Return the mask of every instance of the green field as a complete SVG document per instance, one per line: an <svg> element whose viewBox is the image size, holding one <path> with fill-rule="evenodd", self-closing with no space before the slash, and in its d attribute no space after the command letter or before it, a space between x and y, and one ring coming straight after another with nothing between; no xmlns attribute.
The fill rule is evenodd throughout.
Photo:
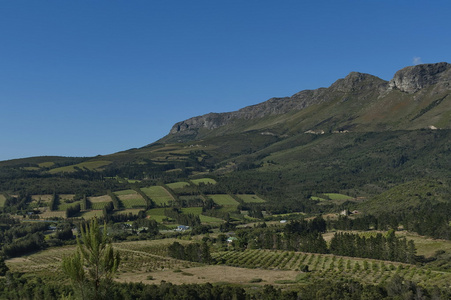
<svg viewBox="0 0 451 300"><path fill-rule="evenodd" d="M127 190L123 190L114 192L115 195L120 196L133 194L137 194L137 192L133 190L129 189Z"/></svg>
<svg viewBox="0 0 451 300"><path fill-rule="evenodd" d="M265 203L266 201L254 194L237 194L239 195L235 195L246 203Z"/></svg>
<svg viewBox="0 0 451 300"><path fill-rule="evenodd" d="M141 188L142 191L148 196L158 205L169 205L170 202L174 200L174 199L168 191L167 190L160 186L150 186L152 187Z"/></svg>
<svg viewBox="0 0 451 300"><path fill-rule="evenodd" d="M199 215L202 213L202 207L186 207L188 208L183 208L181 209L184 214L188 214Z"/></svg>
<svg viewBox="0 0 451 300"><path fill-rule="evenodd" d="M379 284L389 281L391 277L398 275L421 284L426 285L448 286L451 279L451 274L447 272L425 270L415 265L386 261L348 257L344 257L328 255L286 251L252 250L248 249L244 251L228 251L212 253L213 258L224 262L226 265L243 268L259 268L263 273L265 269L274 270L293 270L298 271L302 265L307 265L309 270L309 277L313 279L316 278L340 277L344 279L351 279L368 284ZM299 273L304 277L305 273Z"/></svg>
<svg viewBox="0 0 451 300"><path fill-rule="evenodd" d="M207 184L214 184L218 183L213 179L209 178L202 178L200 179L195 179L191 180L194 184L199 185L200 183Z"/></svg>
<svg viewBox="0 0 451 300"><path fill-rule="evenodd" d="M84 162L79 164L52 169L48 172L51 174L69 172L67 173L74 172L78 169L82 169L95 170L103 167L107 165L111 164L111 161L90 161L88 162Z"/></svg>
<svg viewBox="0 0 451 300"><path fill-rule="evenodd" d="M319 197L315 196L311 196L310 199L318 201L328 201L326 199Z"/></svg>
<svg viewBox="0 0 451 300"><path fill-rule="evenodd" d="M332 200L345 200L354 199L351 197L343 194L335 193L324 193L324 195L325 195Z"/></svg>
<svg viewBox="0 0 451 300"><path fill-rule="evenodd" d="M127 215L131 213L133 215L138 215L139 212L143 210L141 209L125 209L123 210L122 210L115 212L115 215L123 214L127 214Z"/></svg>
<svg viewBox="0 0 451 300"><path fill-rule="evenodd" d="M207 197L212 199L216 204L223 206L235 206L235 207L239 205L239 203L229 195L227 194L210 194L212 195L207 195Z"/></svg>
<svg viewBox="0 0 451 300"><path fill-rule="evenodd" d="M63 211L65 211L67 208L76 206L77 204L81 204L81 201L74 201L76 202L68 203L64 203L66 202L61 203L58 207L58 210Z"/></svg>
<svg viewBox="0 0 451 300"><path fill-rule="evenodd" d="M190 185L189 184L188 182L175 182L173 183L168 183L167 186L172 189L175 190L175 189L179 189L183 188Z"/></svg>
<svg viewBox="0 0 451 300"><path fill-rule="evenodd" d="M203 223L224 223L224 220L217 218L203 215L199 215L200 221Z"/></svg>
<svg viewBox="0 0 451 300"><path fill-rule="evenodd" d="M167 218L164 213L165 208L155 208L153 209L147 210L147 215L151 217L149 218L152 219L159 223L162 223L163 221L163 219Z"/></svg>
<svg viewBox="0 0 451 300"><path fill-rule="evenodd" d="M107 202L99 202L91 203L91 209L96 210L102 210L107 204L111 202L111 201Z"/></svg>
<svg viewBox="0 0 451 300"><path fill-rule="evenodd" d="M84 212L80 214L80 218L81 217L85 219L90 219L96 217L102 217L103 215L103 211L101 210L89 210L91 211Z"/></svg>
<svg viewBox="0 0 451 300"><path fill-rule="evenodd" d="M114 192L114 193L120 200L121 201L125 208L133 209L134 208L144 208L148 205L147 204L144 198L135 191L130 189L129 190L125 190Z"/></svg>
<svg viewBox="0 0 451 300"><path fill-rule="evenodd" d="M49 168L51 167L56 163L52 162L42 162L44 163L40 163L37 165L41 168Z"/></svg>
<svg viewBox="0 0 451 300"><path fill-rule="evenodd" d="M6 199L4 195L2 194L0 194L0 207L4 207L4 206Z"/></svg>

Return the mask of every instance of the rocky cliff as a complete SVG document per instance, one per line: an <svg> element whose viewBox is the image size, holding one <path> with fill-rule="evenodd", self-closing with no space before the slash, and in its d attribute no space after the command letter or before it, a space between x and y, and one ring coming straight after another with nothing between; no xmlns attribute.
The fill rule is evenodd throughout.
<svg viewBox="0 0 451 300"><path fill-rule="evenodd" d="M201 129L212 130L235 122L239 120L251 120L273 115L279 115L302 110L314 104L319 104L333 100L342 97L345 101L349 95L363 99L368 99L371 95L379 98L387 96L387 94L396 90L409 94L413 94L434 85L440 91L447 90L451 90L451 64L445 63L439 63L435 64L427 64L407 67L395 73L394 78L388 82L369 74L352 72L344 78L338 80L327 88L321 88L314 90L305 90L295 94L291 97L277 98L272 98L259 104L246 107L234 112L218 113L211 113L204 115L195 117L176 123L169 132L173 137L196 136Z"/></svg>
<svg viewBox="0 0 451 300"><path fill-rule="evenodd" d="M395 73L394 78L390 80L388 85L390 89L396 89L410 94L433 85L440 85L440 87L448 88L451 80L451 64L442 62L435 64L426 64L407 67L402 69Z"/></svg>

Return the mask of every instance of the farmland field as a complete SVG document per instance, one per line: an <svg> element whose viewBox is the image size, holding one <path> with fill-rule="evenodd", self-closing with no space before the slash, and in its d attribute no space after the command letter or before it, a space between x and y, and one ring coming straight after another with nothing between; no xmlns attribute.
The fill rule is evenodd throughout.
<svg viewBox="0 0 451 300"><path fill-rule="evenodd" d="M125 214L127 215L131 213L133 215L138 215L139 212L143 210L141 209L125 209L123 210L122 210L115 212L115 215L121 214Z"/></svg>
<svg viewBox="0 0 451 300"><path fill-rule="evenodd" d="M141 190L148 196L158 205L169 205L170 202L174 200L174 199L171 195L167 190L160 186L149 186L151 187L141 188Z"/></svg>
<svg viewBox="0 0 451 300"><path fill-rule="evenodd" d="M40 163L37 165L41 168L49 168L51 167L56 163L52 162L42 162L44 163Z"/></svg>
<svg viewBox="0 0 451 300"><path fill-rule="evenodd" d="M67 208L76 206L77 204L81 204L81 201L74 201L76 202L68 203L64 203L66 202L61 203L58 207L58 210L63 211L65 211Z"/></svg>
<svg viewBox="0 0 451 300"><path fill-rule="evenodd" d="M351 197L346 195L335 193L324 193L324 195L326 195L328 197L332 200L345 200L354 199Z"/></svg>
<svg viewBox="0 0 451 300"><path fill-rule="evenodd" d="M95 170L103 167L110 164L112 162L110 161L90 161L88 162L84 162L79 164L68 166L61 167L53 169L52 169L48 172L52 174L58 173L69 172L67 173L74 172L78 169L82 169Z"/></svg>
<svg viewBox="0 0 451 300"><path fill-rule="evenodd" d="M203 215L199 215L200 221L203 223L224 223L224 220L217 218Z"/></svg>
<svg viewBox="0 0 451 300"><path fill-rule="evenodd" d="M399 275L409 280L413 280L427 286L447 286L451 277L451 273L427 270L427 271L414 265L385 261L328 255L286 251L254 250L249 250L242 251L228 251L212 253L212 256L226 265L244 268L252 268L276 270L290 270L299 271L302 265L307 265L309 270L309 277L335 277L339 276L343 278L352 279L369 284L377 284L385 282L395 275Z"/></svg>
<svg viewBox="0 0 451 300"><path fill-rule="evenodd" d="M123 191L114 192L114 193L120 200L123 204L125 208L138 208L140 207L145 208L147 204L146 203L145 199L135 191L133 190L121 190Z"/></svg>
<svg viewBox="0 0 451 300"><path fill-rule="evenodd" d="M237 197L241 199L246 203L265 203L266 201L254 194L238 194Z"/></svg>
<svg viewBox="0 0 451 300"><path fill-rule="evenodd" d="M52 211L49 210L42 212L40 216L44 219L49 218L65 218L66 216L66 212L64 211Z"/></svg>
<svg viewBox="0 0 451 300"><path fill-rule="evenodd" d="M33 201L50 202L53 196L49 194L44 194L46 195L33 195L31 196L32 200Z"/></svg>
<svg viewBox="0 0 451 300"><path fill-rule="evenodd" d="M89 210L91 211L83 212L80 215L80 217L83 217L85 219L90 219L96 217L102 217L103 215L103 211L101 210Z"/></svg>
<svg viewBox="0 0 451 300"><path fill-rule="evenodd" d="M310 199L318 201L328 201L326 199L319 197L315 196L311 196Z"/></svg>
<svg viewBox="0 0 451 300"><path fill-rule="evenodd" d="M172 189L175 190L175 189L179 189L183 188L190 185L189 184L188 182L175 182L173 183L168 183L167 186Z"/></svg>
<svg viewBox="0 0 451 300"><path fill-rule="evenodd" d="M200 207L190 207L186 208L182 208L182 212L185 214L189 214L198 215L202 223L221 223L225 222L221 219L213 217L202 215L202 208Z"/></svg>
<svg viewBox="0 0 451 300"><path fill-rule="evenodd" d="M109 205L107 204L113 201L108 201L110 202L96 202L91 204L91 209L96 210L101 210L107 205Z"/></svg>
<svg viewBox="0 0 451 300"><path fill-rule="evenodd" d="M202 213L202 207L186 207L188 208L183 208L181 209L184 214L188 214L199 215Z"/></svg>
<svg viewBox="0 0 451 300"><path fill-rule="evenodd" d="M149 218L152 219L159 223L162 223L163 221L163 219L167 218L164 213L165 208L155 208L153 209L147 210L147 215L151 217Z"/></svg>
<svg viewBox="0 0 451 300"><path fill-rule="evenodd" d="M107 205L109 202L113 202L112 201L111 197L107 195L103 195L103 196L94 197L90 197L88 198L91 203L91 209L96 210L102 210L106 204Z"/></svg>
<svg viewBox="0 0 451 300"><path fill-rule="evenodd" d="M235 206L235 207L239 205L239 203L229 195L227 194L210 194L212 195L207 195L207 197L212 199L216 204L223 206Z"/></svg>
<svg viewBox="0 0 451 300"><path fill-rule="evenodd" d="M107 202L112 201L110 197L111 196L106 195L102 195L104 196L92 197L88 197L88 198L91 203L102 202Z"/></svg>
<svg viewBox="0 0 451 300"><path fill-rule="evenodd" d="M59 197L60 201L73 201L73 200L75 196L74 194L59 194Z"/></svg>
<svg viewBox="0 0 451 300"><path fill-rule="evenodd" d="M199 185L200 183L207 184L214 184L218 183L213 179L209 178L202 178L200 179L195 179L191 180L194 184Z"/></svg>

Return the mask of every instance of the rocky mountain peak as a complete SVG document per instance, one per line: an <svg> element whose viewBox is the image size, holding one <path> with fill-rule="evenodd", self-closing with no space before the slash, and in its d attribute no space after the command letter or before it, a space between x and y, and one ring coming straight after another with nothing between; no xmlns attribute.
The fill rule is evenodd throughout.
<svg viewBox="0 0 451 300"><path fill-rule="evenodd" d="M193 139L208 135L213 130L231 124L246 124L258 123L258 119L269 117L274 117L303 110L313 105L321 105L325 103L332 103L339 98L341 103L353 99L352 105L348 103L347 109L359 109L354 118L358 118L367 112L365 108L366 103L377 101L383 103L387 96L397 90L411 94L423 90L423 97L411 96L420 99L427 99L426 93L446 95L451 89L451 64L445 63L427 64L407 67L397 72L392 80L388 82L375 76L366 73L352 72L345 77L337 80L330 87L313 90L303 90L289 97L277 98L272 98L264 102L254 105L245 107L237 111L220 113L212 113L191 118L177 123L173 126L167 139L180 141ZM378 115L373 113L367 113L365 122L378 118L384 118L387 114L388 108ZM222 133L233 130L233 126L217 131ZM352 123L353 118L349 117L346 126ZM333 121L330 117L318 123ZM433 90L429 91L425 88L432 86ZM314 123L307 125L313 127L318 126ZM236 127L235 130L242 130L242 127ZM397 107L392 109L397 112ZM336 110L340 111L338 105Z"/></svg>
<svg viewBox="0 0 451 300"><path fill-rule="evenodd" d="M346 92L344 93L356 91L364 89L369 89L373 88L375 84L380 85L384 83L381 79L375 76L369 74L356 72L351 72L344 78L338 80L331 85L330 89L341 92Z"/></svg>
<svg viewBox="0 0 451 300"><path fill-rule="evenodd" d="M435 84L445 81L449 83L451 76L451 64L444 62L433 64L425 64L407 67L402 69L395 73L394 77L390 80L389 85L389 89L397 89L403 92L410 93L414 93L422 89Z"/></svg>

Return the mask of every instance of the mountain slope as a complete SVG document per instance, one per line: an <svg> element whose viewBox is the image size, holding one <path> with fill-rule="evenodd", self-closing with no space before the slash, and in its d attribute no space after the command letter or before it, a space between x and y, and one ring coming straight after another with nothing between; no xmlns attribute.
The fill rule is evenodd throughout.
<svg viewBox="0 0 451 300"><path fill-rule="evenodd" d="M404 68L396 73L393 79L388 82L371 75L353 72L326 88L304 91L287 98L273 98L265 102L228 113L209 114L189 119L175 124L170 133L157 142L138 149L132 149L109 155L89 158L68 158L46 157L0 162L0 192L17 193L72 193L91 195L104 193L108 190L130 188L126 180L117 181L117 177L139 180L142 186L207 175L221 178L215 188L217 193L257 193L269 201L266 208L281 211L287 210L306 211L325 211L331 208L327 205L318 206L310 197L318 193L339 192L355 197L372 197L406 182L420 179L445 181L450 178L451 150L451 64L439 63ZM371 207L384 207L376 204Z"/></svg>
<svg viewBox="0 0 451 300"><path fill-rule="evenodd" d="M234 112L222 113L213 113L188 119L178 123L173 126L168 136L164 137L161 141L172 142L194 140L231 133L242 132L252 130L274 130L276 134L293 134L311 130L328 132L349 130L361 131L408 130L426 128L430 126L438 128L450 128L451 120L451 65L447 63L440 63L407 67L397 72L392 80L388 82L371 75L353 72L344 78L338 80L328 88L302 91L290 97L282 98L273 98L265 102L244 108Z"/></svg>

